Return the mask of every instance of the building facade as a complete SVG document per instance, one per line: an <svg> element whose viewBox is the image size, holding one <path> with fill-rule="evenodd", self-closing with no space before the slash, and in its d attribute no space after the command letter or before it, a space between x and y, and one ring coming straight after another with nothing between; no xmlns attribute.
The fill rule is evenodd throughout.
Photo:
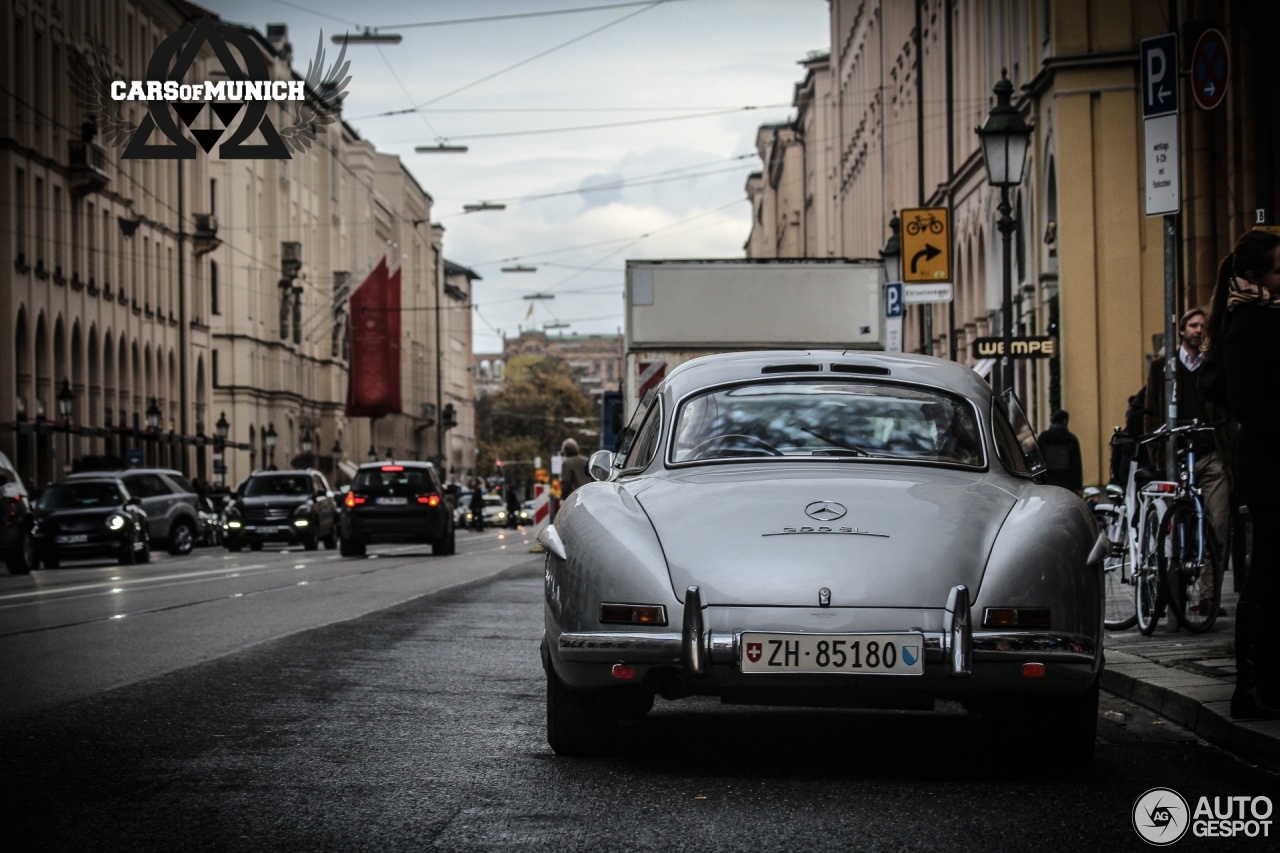
<svg viewBox="0 0 1280 853"><path fill-rule="evenodd" d="M6 203L6 239L0 242L0 327L11 340L12 366L0 368L0 445L31 483L44 486L79 465L154 464L176 467L200 480L234 486L256 468L315 466L340 482L370 455L464 463L475 438L455 432L471 415L470 290L466 275L449 280L442 254L443 228L430 224L432 201L395 156L380 153L338 117L289 158L233 159L218 157L218 148L190 159L125 159L113 117L88 112L72 91L100 62L103 74L126 80L145 79L148 61L164 39L207 14L178 0L129 0L112 4L74 1L14 3L0 21L11 87L0 93L0 198ZM351 322L347 300L382 258L400 273L401 412L376 419L346 417ZM236 27L265 59L272 80L297 81L285 26L270 25L267 34ZM185 79L215 80L227 74L206 43ZM266 107L275 128L298 130L300 105L281 102ZM219 117L205 109L189 127L217 135ZM125 102L120 119L132 126L143 120L145 103ZM229 438L224 449L214 439L224 424ZM75 72L81 55L93 65Z"/></svg>
<svg viewBox="0 0 1280 853"><path fill-rule="evenodd" d="M913 3L831 0L831 53L806 60L807 79L796 87L796 119L785 128L761 127L763 170L747 182L755 217L746 247L750 257L790 257L777 237L799 221L806 256L876 257L886 246L894 213L910 207L950 208L954 299L951 303L910 307L904 323L905 348L990 368L971 353L974 338L1001 333L1003 242L997 224L1000 193L989 185L976 133L993 105L992 86L1006 72L1014 88L1014 104L1033 127L1022 183L1010 192L1013 334L1052 335L1058 340L1055 359L1016 362L1015 385L1036 423L1044 427L1053 408L1067 408L1081 443L1087 481L1105 480L1111 428L1121 423L1128 398L1145 383L1146 364L1165 333L1163 218L1145 216L1140 41L1169 30L1179 35L1179 68L1189 70L1196 41L1210 27L1223 32L1231 56L1227 94L1221 105L1209 111L1194 104L1186 73L1181 75L1181 211L1176 220L1177 312L1208 302L1218 262L1246 228L1276 224L1277 149L1273 141L1280 101L1264 38L1280 24L1280 5L1239 0L1086 0L919 0ZM790 188L799 180L805 186L800 199ZM790 130L797 143L781 145Z"/></svg>

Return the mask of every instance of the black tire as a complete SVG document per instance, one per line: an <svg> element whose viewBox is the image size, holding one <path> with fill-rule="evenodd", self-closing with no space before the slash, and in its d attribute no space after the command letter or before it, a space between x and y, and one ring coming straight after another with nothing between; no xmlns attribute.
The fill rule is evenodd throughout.
<svg viewBox="0 0 1280 853"><path fill-rule="evenodd" d="M176 519L172 525L168 542L168 553L177 556L184 556L192 552L195 542L195 529L191 522L185 519Z"/></svg>
<svg viewBox="0 0 1280 853"><path fill-rule="evenodd" d="M316 551L319 547L319 543L315 536L302 538L302 544L305 550L312 551Z"/></svg>
<svg viewBox="0 0 1280 853"><path fill-rule="evenodd" d="M151 562L151 548L149 538L144 537L142 545L143 545L142 549L137 552L136 557L136 562L139 564L146 564Z"/></svg>
<svg viewBox="0 0 1280 853"><path fill-rule="evenodd" d="M1160 609L1164 604L1162 585L1160 581L1162 556L1160 548L1160 521L1158 508L1154 505L1149 507L1143 519L1140 542L1140 562L1134 577L1135 611L1136 621L1141 633L1146 636L1152 636L1159 619Z"/></svg>
<svg viewBox="0 0 1280 853"><path fill-rule="evenodd" d="M1180 501L1171 508L1161 529L1161 553L1166 559L1165 573L1167 598L1171 609L1179 624L1192 633L1203 633L1211 629L1216 621L1221 601L1222 571L1215 539L1206 519L1203 549L1197 548L1197 515L1193 504ZM1213 572L1212 587L1213 591L1210 597L1199 600L1199 586L1206 572Z"/></svg>
<svg viewBox="0 0 1280 853"><path fill-rule="evenodd" d="M264 543L260 541L252 541L248 543L249 550L257 552L262 551L264 546Z"/></svg>
<svg viewBox="0 0 1280 853"><path fill-rule="evenodd" d="M327 550L334 550L338 545L337 538L337 531L336 526L331 529L328 535L322 538L323 547Z"/></svg>
<svg viewBox="0 0 1280 853"><path fill-rule="evenodd" d="M134 565L136 561L137 557L135 549L136 541L136 537L131 537L121 550L117 559L119 565L124 566Z"/></svg>
<svg viewBox="0 0 1280 853"><path fill-rule="evenodd" d="M546 674L547 682L546 714L547 718L547 742L558 756L592 757L604 754L612 744L617 724L616 709L601 694L571 691L562 684L549 667Z"/></svg>
<svg viewBox="0 0 1280 853"><path fill-rule="evenodd" d="M30 542L30 536L24 532L20 534L20 540L17 546L7 553L5 557L6 566L9 573L15 575L28 575L34 566L34 549Z"/></svg>
<svg viewBox="0 0 1280 853"><path fill-rule="evenodd" d="M1127 630L1137 623L1136 603L1133 583L1135 577L1131 563L1129 549L1126 542L1121 554L1108 557L1104 562L1104 627L1110 630Z"/></svg>
<svg viewBox="0 0 1280 853"><path fill-rule="evenodd" d="M452 555L456 553L456 541L455 530L451 524L446 535L443 539L432 544L432 553L435 555Z"/></svg>
<svg viewBox="0 0 1280 853"><path fill-rule="evenodd" d="M366 544L361 540L357 540L346 538L340 539L340 554L345 557L362 557L366 556L367 550Z"/></svg>

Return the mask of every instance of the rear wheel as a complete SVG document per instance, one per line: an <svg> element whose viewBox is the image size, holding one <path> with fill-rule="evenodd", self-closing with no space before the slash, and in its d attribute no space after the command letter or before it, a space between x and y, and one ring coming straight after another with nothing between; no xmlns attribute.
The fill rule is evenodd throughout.
<svg viewBox="0 0 1280 853"><path fill-rule="evenodd" d="M322 538L323 547L327 550L334 550L337 546L337 531L336 526L331 529L328 535Z"/></svg>
<svg viewBox="0 0 1280 853"><path fill-rule="evenodd" d="M443 539L433 543L431 552L435 555L452 555L456 553L456 543L455 530L451 524L446 535Z"/></svg>
<svg viewBox="0 0 1280 853"><path fill-rule="evenodd" d="M1215 624L1220 605L1222 577L1215 539L1207 520L1203 521L1204 532L1203 541L1199 535L1200 525L1195 505L1188 502L1179 502L1173 506L1168 514L1168 522L1161 530L1161 553L1167 560L1165 575L1169 603L1179 623L1193 633L1204 633Z"/></svg>
<svg viewBox="0 0 1280 853"><path fill-rule="evenodd" d="M195 537L195 529L189 520L181 519L175 521L170 531L168 550L171 555L182 556L190 553L194 547Z"/></svg>
<svg viewBox="0 0 1280 853"><path fill-rule="evenodd" d="M571 691L561 683L549 666L546 673L547 683L547 741L556 754L564 756L599 756L607 751L616 732L616 712L603 696L593 693Z"/></svg>
<svg viewBox="0 0 1280 853"><path fill-rule="evenodd" d="M367 551L366 544L362 541L343 537L340 541L340 555L347 557L362 557L366 555Z"/></svg>
<svg viewBox="0 0 1280 853"><path fill-rule="evenodd" d="M15 575L21 575L28 574L35 566L35 557L34 548L31 543L31 537L23 531L20 535L19 544L7 554L5 560L8 572Z"/></svg>
<svg viewBox="0 0 1280 853"><path fill-rule="evenodd" d="M1144 516L1140 544L1140 562L1134 578L1136 621L1142 634L1149 637L1154 631L1159 618L1159 609L1163 604L1163 596L1159 580L1161 555L1160 546L1160 521L1158 508L1154 505L1149 508Z"/></svg>

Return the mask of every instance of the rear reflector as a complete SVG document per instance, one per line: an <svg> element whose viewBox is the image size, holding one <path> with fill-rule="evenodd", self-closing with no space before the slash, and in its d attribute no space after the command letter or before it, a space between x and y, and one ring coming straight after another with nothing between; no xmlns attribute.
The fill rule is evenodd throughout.
<svg viewBox="0 0 1280 853"><path fill-rule="evenodd" d="M1028 678L1043 678L1045 673L1045 666L1041 663L1033 662L1023 663L1022 670L1022 676Z"/></svg>
<svg viewBox="0 0 1280 853"><path fill-rule="evenodd" d="M1177 489L1177 484L1170 482L1160 482L1152 485L1151 490L1157 493L1174 493Z"/></svg>
<svg viewBox="0 0 1280 853"><path fill-rule="evenodd" d="M440 505L441 499L438 494L431 494L417 496L417 502L432 507L436 507Z"/></svg>
<svg viewBox="0 0 1280 853"><path fill-rule="evenodd" d="M632 665L622 664L615 664L612 668L612 674L614 678L621 680L630 680L634 678L636 668Z"/></svg>

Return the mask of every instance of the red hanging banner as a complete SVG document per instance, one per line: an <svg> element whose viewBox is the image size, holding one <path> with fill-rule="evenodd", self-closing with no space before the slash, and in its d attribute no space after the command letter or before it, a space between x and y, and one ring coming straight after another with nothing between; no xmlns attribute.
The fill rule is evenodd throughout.
<svg viewBox="0 0 1280 853"><path fill-rule="evenodd" d="M401 411L400 368L400 270L390 276L384 257L350 299L351 345L347 399L345 414L350 417L377 417Z"/></svg>

